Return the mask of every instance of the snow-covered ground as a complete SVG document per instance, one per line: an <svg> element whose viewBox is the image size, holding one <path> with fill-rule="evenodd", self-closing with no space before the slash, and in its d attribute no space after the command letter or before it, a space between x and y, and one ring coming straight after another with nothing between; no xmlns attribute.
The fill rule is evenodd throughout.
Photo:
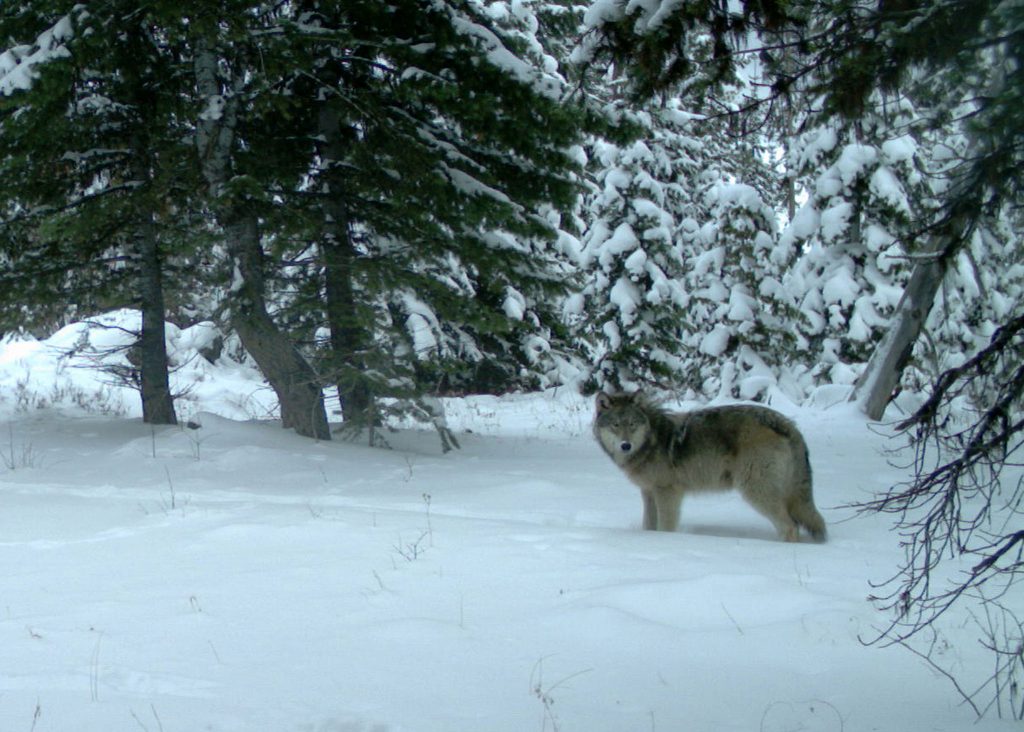
<svg viewBox="0 0 1024 732"><path fill-rule="evenodd" d="M344 442L313 442L254 418L267 411L270 397L253 371L224 360L215 365L185 356L206 337L200 332L173 330L168 339L192 392L184 407L201 428L150 427L138 420L135 398L58 356L49 345L84 344L82 326L70 326L47 343L15 341L0 347L0 732L222 731L315 732L731 731L735 732L989 730L1016 728L1006 721L977 723L946 682L906 650L863 646L887 618L866 599L902 559L886 517L859 516L844 506L907 476L885 451L892 445L845 404L783 409L797 420L811 444L817 502L830 526L826 545L779 543L770 524L732 495L690 499L678 534L639 531L640 497L589 437L590 403L566 392L450 402L449 416L463 449L442 456L435 433L411 430L388 435L391 451ZM990 663L963 612L943 624L942 656L969 685L987 678Z"/></svg>

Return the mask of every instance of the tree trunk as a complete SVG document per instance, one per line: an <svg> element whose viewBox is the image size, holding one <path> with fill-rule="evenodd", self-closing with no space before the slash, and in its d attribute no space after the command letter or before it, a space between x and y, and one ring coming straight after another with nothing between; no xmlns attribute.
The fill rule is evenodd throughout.
<svg viewBox="0 0 1024 732"><path fill-rule="evenodd" d="M364 426L372 416L372 396L370 388L362 374L365 369L365 338L364 329L359 320L352 282L354 252L349 241L329 238L323 242L323 258L325 278L326 310L329 328L333 362L336 371L335 376L345 422Z"/></svg>
<svg viewBox="0 0 1024 732"><path fill-rule="evenodd" d="M143 421L150 424L177 424L173 399L169 387L168 364L165 335L165 307L162 278L162 264L154 222L150 213L141 220L136 234L141 320L141 333L138 341Z"/></svg>
<svg viewBox="0 0 1024 732"><path fill-rule="evenodd" d="M880 420L893 396L903 371L910 359L915 344L923 329L947 270L949 262L969 240L975 228L981 209L979 195L984 191L980 185L974 185L972 176L965 176L958 181L958 193L953 196L954 206L932 233L915 265L887 332L875 349L850 398L871 419Z"/></svg>
<svg viewBox="0 0 1024 732"><path fill-rule="evenodd" d="M130 138L131 172L139 191L133 211L135 229L133 233L137 269L136 276L139 307L141 312L141 332L137 342L140 390L144 423L150 424L177 425L173 399L169 385L168 361L165 336L165 303L163 285L163 264L152 196L154 162L147 120L143 118ZM141 78L132 75L134 102L139 109L147 110L153 107L152 92Z"/></svg>
<svg viewBox="0 0 1024 732"><path fill-rule="evenodd" d="M329 441L330 435L321 386L313 369L288 337L275 324L267 311L265 298L264 259L257 214L242 203L218 201L232 175L238 100L237 94L244 85L239 76L230 79L231 84L222 84L220 78L220 61L208 36L216 32L214 25L205 32L197 27L194 69L199 95L209 103L197 119L196 144L201 166L214 200L211 205L224 232L226 246L234 269L231 289L231 325L275 392L279 402L283 426L294 430L301 435Z"/></svg>
<svg viewBox="0 0 1024 732"><path fill-rule="evenodd" d="M346 425L358 428L369 426L372 439L373 397L365 377L366 328L360 316L353 285L357 254L351 238L350 219L345 194L345 182L335 165L343 154L338 115L326 104L319 109L318 122L322 162L324 167L325 201L324 205L325 233L322 242L322 249L325 283L326 313L331 335L332 363Z"/></svg>
<svg viewBox="0 0 1024 732"><path fill-rule="evenodd" d="M913 350L914 345L923 328L951 260L970 240L994 194L999 199L992 186L994 180L1003 173L1002 163L1003 157L994 137L979 137L975 126L968 140L968 149L963 158L962 169L944 197L950 204L945 216L933 230L902 296L889 331L876 348L851 397L871 419L881 419ZM1005 75L999 70L991 79L983 98L994 99L1002 95L1006 82Z"/></svg>
<svg viewBox="0 0 1024 732"><path fill-rule="evenodd" d="M946 257L936 255L920 261L915 267L898 305L889 329L875 349L864 371L858 380L850 400L857 402L861 410L872 420L881 419L913 351L914 346L922 331L946 271Z"/></svg>
<svg viewBox="0 0 1024 732"><path fill-rule="evenodd" d="M320 383L313 369L287 336L280 331L267 312L265 301L263 257L258 221L253 213L235 211L224 215L222 223L225 233L226 244L234 269L230 322L247 351L251 354L277 395L284 427L294 429L298 434L324 440L331 439Z"/></svg>

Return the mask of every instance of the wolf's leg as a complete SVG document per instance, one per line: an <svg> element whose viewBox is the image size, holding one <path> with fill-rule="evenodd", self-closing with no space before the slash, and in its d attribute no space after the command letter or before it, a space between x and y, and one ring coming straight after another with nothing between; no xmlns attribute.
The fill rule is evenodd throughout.
<svg viewBox="0 0 1024 732"><path fill-rule="evenodd" d="M804 527L815 541L824 542L827 536L825 521L815 507L811 499L801 497L793 501L789 509L790 516L798 524Z"/></svg>
<svg viewBox="0 0 1024 732"><path fill-rule="evenodd" d="M742 492L748 503L773 523L781 539L787 542L795 542L799 540L799 534L798 525L790 514L786 501L768 486L744 486Z"/></svg>
<svg viewBox="0 0 1024 732"><path fill-rule="evenodd" d="M786 542L793 543L799 541L799 531L797 525L791 520L775 520L773 522L779 535L780 539Z"/></svg>
<svg viewBox="0 0 1024 732"><path fill-rule="evenodd" d="M643 530L656 530L658 527L658 509L653 493L646 491L641 491L643 502Z"/></svg>
<svg viewBox="0 0 1024 732"><path fill-rule="evenodd" d="M678 528L682 498L682 494L675 491L661 489L655 491L654 498L657 508L657 531L674 532Z"/></svg>

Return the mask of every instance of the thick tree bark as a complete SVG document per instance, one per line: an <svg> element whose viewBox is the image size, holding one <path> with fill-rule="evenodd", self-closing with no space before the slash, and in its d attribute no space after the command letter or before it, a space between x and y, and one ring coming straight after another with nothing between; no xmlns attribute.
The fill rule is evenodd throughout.
<svg viewBox="0 0 1024 732"><path fill-rule="evenodd" d="M225 235L225 243L233 268L230 313L231 325L277 395L284 427L294 429L300 435L329 440L330 436L320 383L313 369L288 337L274 323L267 310L265 297L264 258L257 214L242 203L219 200L232 174L232 159L237 121L237 92L242 85L239 79L232 80L237 89L222 85L218 75L219 60L207 36L200 30L196 38L196 52L194 67L199 95L208 102L197 121L196 145L203 171L214 200L212 206Z"/></svg>
<svg viewBox="0 0 1024 732"><path fill-rule="evenodd" d="M291 341L275 324L268 313L265 302L263 255L258 222L254 214L243 212L221 213L227 248L234 266L234 277L230 321L247 351L251 354L278 397L283 427L293 429L301 435L329 441L330 435L319 379L313 369Z"/></svg>

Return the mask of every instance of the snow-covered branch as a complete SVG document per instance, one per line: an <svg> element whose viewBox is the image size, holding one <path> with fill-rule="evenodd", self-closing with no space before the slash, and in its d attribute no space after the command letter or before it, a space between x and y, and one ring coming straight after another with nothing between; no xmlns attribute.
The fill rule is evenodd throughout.
<svg viewBox="0 0 1024 732"><path fill-rule="evenodd" d="M84 5L76 5L71 12L64 16L50 28L42 33L30 44L13 46L0 54L0 94L7 97L17 92L30 90L39 73L39 67L58 59L68 58L72 55L66 44L75 36L75 27L88 17L88 13Z"/></svg>

